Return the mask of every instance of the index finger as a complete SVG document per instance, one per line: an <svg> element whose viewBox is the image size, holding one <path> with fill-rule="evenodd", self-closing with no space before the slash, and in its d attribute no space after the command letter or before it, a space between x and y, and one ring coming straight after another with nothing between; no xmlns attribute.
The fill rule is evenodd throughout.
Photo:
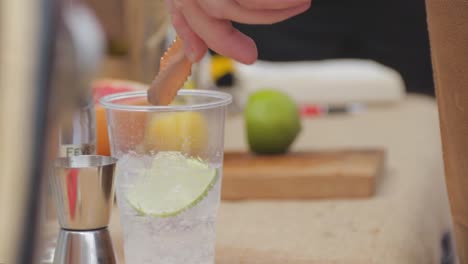
<svg viewBox="0 0 468 264"><path fill-rule="evenodd" d="M260 9L264 10L268 9L272 10L279 9L286 9L295 7L311 3L311 0L235 0L238 4L246 8L253 9Z"/></svg>
<svg viewBox="0 0 468 264"><path fill-rule="evenodd" d="M232 58L242 63L249 64L253 63L257 58L257 49L253 40L233 27L231 22L227 20L217 19L207 15L201 8L196 1L187 1L181 11L188 23L201 39L206 43L208 47L212 49L216 52L224 56Z"/></svg>

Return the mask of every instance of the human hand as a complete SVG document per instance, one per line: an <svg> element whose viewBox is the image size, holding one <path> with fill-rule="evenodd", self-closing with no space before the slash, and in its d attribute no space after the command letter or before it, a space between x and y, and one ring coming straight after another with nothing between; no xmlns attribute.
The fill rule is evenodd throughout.
<svg viewBox="0 0 468 264"><path fill-rule="evenodd" d="M258 55L256 46L253 40L233 27L231 21L246 24L271 24L282 21L305 11L311 6L311 0L165 0L170 13L173 25L178 35L184 41L184 50L187 57L193 62L197 62L202 58L209 48L222 55L246 64L250 64L256 61Z"/></svg>

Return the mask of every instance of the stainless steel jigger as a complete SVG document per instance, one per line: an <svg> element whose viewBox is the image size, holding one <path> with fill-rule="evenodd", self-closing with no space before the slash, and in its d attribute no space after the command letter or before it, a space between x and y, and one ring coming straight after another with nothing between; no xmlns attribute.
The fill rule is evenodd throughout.
<svg viewBox="0 0 468 264"><path fill-rule="evenodd" d="M54 259L54 264L112 264L117 263L109 233L107 228L110 218L114 195L114 181L115 167L117 159L111 157L92 155L84 155L64 158L60 158L55 161L54 172L52 183L61 229L59 233Z"/></svg>

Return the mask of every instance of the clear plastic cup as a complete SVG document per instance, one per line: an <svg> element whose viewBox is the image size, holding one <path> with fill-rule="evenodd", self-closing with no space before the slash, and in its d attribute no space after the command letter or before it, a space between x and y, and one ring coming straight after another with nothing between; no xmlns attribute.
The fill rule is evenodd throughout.
<svg viewBox="0 0 468 264"><path fill-rule="evenodd" d="M102 106L106 108L109 135L112 155L118 158L116 185L117 200L123 231L125 262L141 264L152 263L183 264L191 263L204 264L214 263L215 233L216 216L220 201L220 196L224 147L224 126L227 106L232 100L230 95L210 90L180 90L174 102L169 106L152 106L147 103L145 91L131 92L110 95L101 99Z"/></svg>

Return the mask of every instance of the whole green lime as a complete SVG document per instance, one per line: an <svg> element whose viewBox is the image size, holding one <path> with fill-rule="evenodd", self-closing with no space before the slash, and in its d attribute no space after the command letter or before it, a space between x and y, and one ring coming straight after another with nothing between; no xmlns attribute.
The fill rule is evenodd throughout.
<svg viewBox="0 0 468 264"><path fill-rule="evenodd" d="M279 154L286 153L293 142L301 130L301 122L297 105L287 94L273 89L263 89L255 92L250 95L244 111L244 115L246 127L248 142L251 151L258 154Z"/></svg>

